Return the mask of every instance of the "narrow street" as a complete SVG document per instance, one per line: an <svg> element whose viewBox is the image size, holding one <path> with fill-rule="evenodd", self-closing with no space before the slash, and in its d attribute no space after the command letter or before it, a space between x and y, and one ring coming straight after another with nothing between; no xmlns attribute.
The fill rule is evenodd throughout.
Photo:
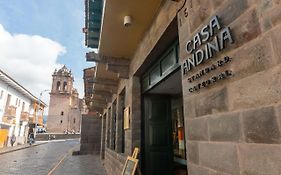
<svg viewBox="0 0 281 175"><path fill-rule="evenodd" d="M79 140L69 140L67 141L57 141L51 142L37 146L0 155L1 164L0 169L0 174L4 174L11 175L15 174L18 175L49 175L54 174L58 175L69 174L83 174L81 175L92 174L102 175L106 173L105 172L98 158L91 155L79 156L72 156L71 153L75 148L76 151L79 147Z"/></svg>

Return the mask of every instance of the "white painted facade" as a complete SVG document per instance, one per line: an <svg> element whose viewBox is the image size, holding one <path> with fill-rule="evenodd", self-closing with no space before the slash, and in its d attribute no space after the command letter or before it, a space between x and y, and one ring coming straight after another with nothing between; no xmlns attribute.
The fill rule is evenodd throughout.
<svg viewBox="0 0 281 175"><path fill-rule="evenodd" d="M22 132L22 128L20 128L20 120L21 112L29 112L32 107L31 107L33 100L34 99L28 98L18 91L6 83L1 80L0 81L0 94L3 90L3 96L0 100L0 122L2 122L2 118L3 118L6 105L10 106L15 106L16 108L16 121L15 130L14 134L17 136L22 136L25 134ZM8 94L9 95L11 96L10 102L9 104L5 104L7 103ZM26 126L28 122L23 122L22 127ZM8 133L11 134L13 133Z"/></svg>
<svg viewBox="0 0 281 175"><path fill-rule="evenodd" d="M34 115L34 104L37 100L38 99L27 90L14 80L6 74L0 70L0 129L4 129L9 130L8 135L9 138L14 134L17 138L16 140L16 144L24 144L26 141L29 127L29 123L27 119L27 121L21 121L21 114L24 112L28 113L29 118L33 113ZM5 113L6 108L10 106L12 106L16 108L16 112L14 118L12 118L16 121L12 123L8 123L2 120L4 119ZM7 138L6 144L4 145L9 146L10 139L8 139Z"/></svg>

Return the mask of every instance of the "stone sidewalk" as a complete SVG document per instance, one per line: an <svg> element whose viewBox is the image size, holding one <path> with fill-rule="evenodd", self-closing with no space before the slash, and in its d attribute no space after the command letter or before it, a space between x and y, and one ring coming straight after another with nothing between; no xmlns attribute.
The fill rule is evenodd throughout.
<svg viewBox="0 0 281 175"><path fill-rule="evenodd" d="M36 146L41 145L49 142L37 142L31 145L27 144L19 145L11 147L5 147L0 149L0 155L3 154L19 150L25 149L27 148Z"/></svg>
<svg viewBox="0 0 281 175"><path fill-rule="evenodd" d="M105 168L104 168L100 159L99 155L70 155L60 164L52 174L53 175L65 175L63 174L72 175L106 175L106 173Z"/></svg>
<svg viewBox="0 0 281 175"><path fill-rule="evenodd" d="M13 161L14 159L17 160L17 168L21 171L21 167L30 167L25 169L23 174L33 174L27 171L33 171L37 174L43 174L47 174L46 171L49 172L48 175L101 175L106 175L106 172L99 155L72 155L72 151L78 151L80 147L80 143L73 145L72 143L69 150L69 145L71 143L68 139L67 142L63 141L39 142L37 142L31 146L27 144L11 147L7 147L0 150L0 156L7 156ZM36 159L32 159L32 161L36 161L36 163L27 161L21 162L20 160L28 159L26 156L36 157ZM59 145L61 150L63 150L62 146L63 147L68 146L65 151L70 150L67 152L63 153L61 152L57 153ZM8 171L6 166L1 172L12 172L11 168L15 169L15 166L10 166ZM57 160L50 158L56 157L53 155L58 155ZM23 150L16 153L10 153L18 150ZM11 154L18 155L15 157L10 157ZM48 164L54 164L50 167L46 166ZM34 168L34 164L37 168L35 172ZM61 146L58 144L67 144ZM18 174L14 171L13 169L14 174ZM51 170L46 170L46 168L49 169ZM45 146L41 144L46 144ZM41 167L41 172L39 170ZM32 148L34 149L27 149Z"/></svg>

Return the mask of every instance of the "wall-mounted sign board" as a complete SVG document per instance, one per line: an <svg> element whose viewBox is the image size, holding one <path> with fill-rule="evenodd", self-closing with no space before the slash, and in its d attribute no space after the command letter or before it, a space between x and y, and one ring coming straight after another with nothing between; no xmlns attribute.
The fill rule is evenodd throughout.
<svg viewBox="0 0 281 175"><path fill-rule="evenodd" d="M129 129L130 127L130 110L129 106L125 108L124 111L124 129Z"/></svg>

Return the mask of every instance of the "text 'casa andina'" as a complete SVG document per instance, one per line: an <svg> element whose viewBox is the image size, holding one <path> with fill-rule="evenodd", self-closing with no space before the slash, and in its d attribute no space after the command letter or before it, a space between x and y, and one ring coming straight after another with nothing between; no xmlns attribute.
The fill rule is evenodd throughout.
<svg viewBox="0 0 281 175"><path fill-rule="evenodd" d="M215 52L219 52L224 49L226 44L228 43L232 44L233 42L230 29L229 27L222 27L219 21L217 16L215 16L210 20L209 24L203 27L200 32L197 33L193 38L193 39L188 41L185 48L187 52L190 56L184 61L183 66L183 75L186 75L188 71L204 62L204 60L208 60L208 59L213 57Z"/></svg>

